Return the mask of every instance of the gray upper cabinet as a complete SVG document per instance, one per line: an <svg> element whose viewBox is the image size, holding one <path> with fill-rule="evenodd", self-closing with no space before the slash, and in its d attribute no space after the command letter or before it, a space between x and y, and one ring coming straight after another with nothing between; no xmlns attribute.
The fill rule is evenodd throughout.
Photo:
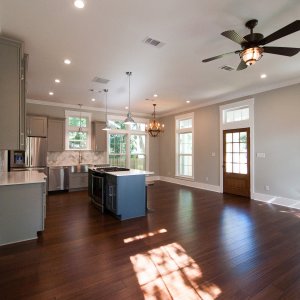
<svg viewBox="0 0 300 300"><path fill-rule="evenodd" d="M27 136L38 137L47 137L47 117L41 116L33 116L27 115L26 121L26 125L27 129L26 130Z"/></svg>
<svg viewBox="0 0 300 300"><path fill-rule="evenodd" d="M93 132L92 137L92 147L94 151L104 152L107 151L107 131L103 130L104 129L106 124L102 122L93 122L92 126Z"/></svg>
<svg viewBox="0 0 300 300"><path fill-rule="evenodd" d="M22 42L13 40L0 36L0 125L2 129L0 132L0 149L18 149L22 150L26 147L24 143L25 139L24 131L25 125L25 76L25 60L23 54L23 46Z"/></svg>
<svg viewBox="0 0 300 300"><path fill-rule="evenodd" d="M65 119L48 119L48 151L60 152L64 151L65 147Z"/></svg>

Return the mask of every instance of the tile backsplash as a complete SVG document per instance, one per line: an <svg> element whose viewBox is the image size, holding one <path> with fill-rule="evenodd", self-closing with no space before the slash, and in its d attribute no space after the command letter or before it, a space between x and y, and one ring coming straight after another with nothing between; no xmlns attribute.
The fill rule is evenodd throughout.
<svg viewBox="0 0 300 300"><path fill-rule="evenodd" d="M62 152L48 152L47 155L47 165L50 166L64 166L75 165L79 164L79 151L64 151ZM82 151L81 151L81 164L106 164L107 162L107 153L105 152Z"/></svg>

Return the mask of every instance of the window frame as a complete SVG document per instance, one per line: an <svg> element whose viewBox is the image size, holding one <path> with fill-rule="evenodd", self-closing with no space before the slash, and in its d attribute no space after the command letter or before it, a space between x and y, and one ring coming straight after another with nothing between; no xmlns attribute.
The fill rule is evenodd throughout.
<svg viewBox="0 0 300 300"><path fill-rule="evenodd" d="M107 160L109 163L110 147L110 134L125 134L126 138L126 168L130 168L131 157L130 144L131 135L145 135L145 158L146 162L145 165L146 169L144 170L149 170L150 161L149 150L149 135L146 131L138 130L132 130L126 125L127 129L112 129L108 131L107 138ZM107 117L109 122L109 120L120 121L124 121L124 116L114 115L108 115ZM134 120L138 123L141 123L148 124L150 120L142 118L136 118L135 116Z"/></svg>
<svg viewBox="0 0 300 300"><path fill-rule="evenodd" d="M65 150L76 151L86 151L91 150L91 113L85 112L65 110ZM69 117L79 117L81 116L83 118L87 118L87 127L82 127L82 132L86 132L87 134L87 146L86 148L76 149L69 148L69 132L75 132L79 130L79 126L69 126Z"/></svg>
<svg viewBox="0 0 300 300"><path fill-rule="evenodd" d="M176 177L187 180L194 180L194 155L195 151L194 150L195 146L194 139L194 112L191 112L191 113L175 116L175 177ZM180 156L179 152L180 146L180 134L182 133L192 133L192 155L191 153L192 161L192 174L191 176L183 175L179 174L179 170ZM179 129L179 127L180 121L185 120L187 119L192 119L192 127Z"/></svg>

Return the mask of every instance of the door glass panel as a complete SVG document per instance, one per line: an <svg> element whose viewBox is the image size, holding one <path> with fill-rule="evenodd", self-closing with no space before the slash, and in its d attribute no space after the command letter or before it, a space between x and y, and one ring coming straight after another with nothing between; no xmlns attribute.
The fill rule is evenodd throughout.
<svg viewBox="0 0 300 300"><path fill-rule="evenodd" d="M232 163L226 163L226 172L228 173L232 173Z"/></svg>
<svg viewBox="0 0 300 300"><path fill-rule="evenodd" d="M235 132L234 134L233 132L233 142L239 142L239 132Z"/></svg>
<svg viewBox="0 0 300 300"><path fill-rule="evenodd" d="M233 162L235 163L239 163L239 153L233 153Z"/></svg>
<svg viewBox="0 0 300 300"><path fill-rule="evenodd" d="M233 173L239 173L239 164L233 164Z"/></svg>
<svg viewBox="0 0 300 300"><path fill-rule="evenodd" d="M240 152L247 152L247 144L245 143L240 143Z"/></svg>
<svg viewBox="0 0 300 300"><path fill-rule="evenodd" d="M226 152L232 152L232 143L228 143L227 145L226 143Z"/></svg>
<svg viewBox="0 0 300 300"><path fill-rule="evenodd" d="M233 152L237 152L238 154L239 150L239 143L233 143Z"/></svg>
<svg viewBox="0 0 300 300"><path fill-rule="evenodd" d="M247 170L247 164L241 164L240 167L240 173L243 174L247 174L248 173Z"/></svg>
<svg viewBox="0 0 300 300"><path fill-rule="evenodd" d="M232 141L232 133L226 133L226 143L231 143Z"/></svg>
<svg viewBox="0 0 300 300"><path fill-rule="evenodd" d="M226 162L232 162L232 153L226 153Z"/></svg>
<svg viewBox="0 0 300 300"><path fill-rule="evenodd" d="M240 163L244 163L243 164L247 163L247 153L240 153Z"/></svg>
<svg viewBox="0 0 300 300"><path fill-rule="evenodd" d="M240 132L240 140L238 140L242 143L246 143L247 141L247 132Z"/></svg>

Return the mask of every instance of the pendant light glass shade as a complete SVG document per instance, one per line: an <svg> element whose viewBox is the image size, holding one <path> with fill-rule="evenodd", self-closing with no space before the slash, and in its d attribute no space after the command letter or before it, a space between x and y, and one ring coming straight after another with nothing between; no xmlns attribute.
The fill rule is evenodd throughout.
<svg viewBox="0 0 300 300"><path fill-rule="evenodd" d="M108 89L104 89L103 91L105 92L106 98L106 124L105 128L101 129L107 131L112 129L110 128L108 120L107 107L107 99Z"/></svg>
<svg viewBox="0 0 300 300"><path fill-rule="evenodd" d="M131 93L130 87L131 89L130 82L130 77L132 74L132 72L126 72L127 77L128 75L129 83L129 100L128 111L126 119L124 120L124 124L134 124L135 122L132 117L131 113L130 102L130 91Z"/></svg>

